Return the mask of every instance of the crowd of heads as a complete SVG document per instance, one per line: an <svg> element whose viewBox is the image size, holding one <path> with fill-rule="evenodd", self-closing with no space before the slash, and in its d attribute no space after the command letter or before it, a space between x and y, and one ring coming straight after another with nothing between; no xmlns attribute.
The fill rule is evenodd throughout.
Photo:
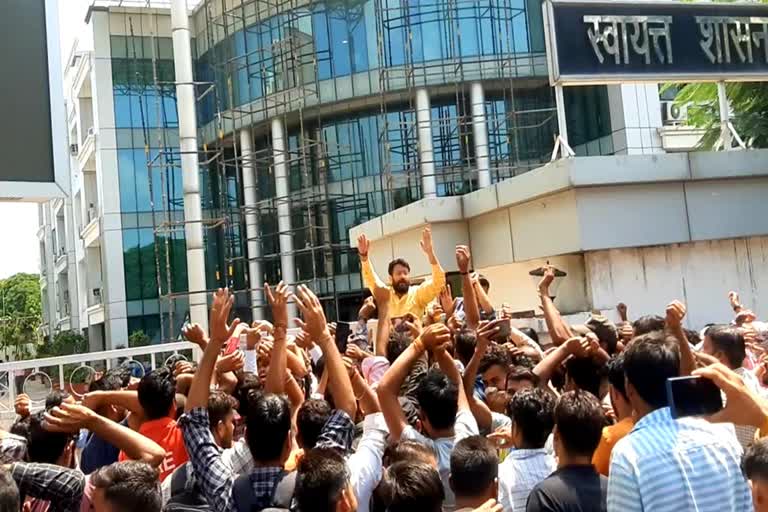
<svg viewBox="0 0 768 512"><path fill-rule="evenodd" d="M710 324L695 332L684 328L685 307L673 302L663 315L643 315L631 322L622 303L615 323L607 315L590 314L580 326L566 323L547 292L555 271L548 266L538 290L548 333L542 336L515 316L508 305L491 301L489 279L471 272L468 248L455 250L462 295L454 297L432 248L428 229L420 244L433 271L430 279L412 287L410 263L401 258L389 262L387 283L377 277L368 258L369 243L363 236L358 243L366 286L373 292L361 305L358 318L339 319L352 323L347 340L334 340L335 325L326 319L319 299L304 286L291 293L285 285L265 288L271 321L260 320L248 325L231 319L232 296L224 289L214 293L209 332L194 324L185 327L185 337L202 349L203 359L193 362L175 356L137 380L125 364L101 373L83 396L55 390L40 411L30 411L23 395L17 402L18 419L0 441L0 472L0 511L18 511L25 500L54 504L53 488L37 490L26 481L33 472L58 466L95 511L160 511L178 498L173 483L182 471L193 483L184 488L202 504L236 511L241 477L268 478L270 498L287 484L292 511L375 511L508 510L528 500L528 511L548 510L540 496L557 494L557 479L573 468L590 468L590 490L569 498L590 510L605 510L611 502L611 450L628 450L633 425L670 406L668 380L709 368L741 377L746 370L759 386L745 394L760 408L768 365L763 358L765 327L730 294L736 318L728 324ZM752 506L761 511L768 508L768 445L753 428L753 441L745 443L740 478L752 482ZM525 450L541 458L542 475L523 484L508 475L530 470L515 458ZM302 314L290 334L286 303L295 300ZM209 486L223 482L225 498L212 495ZM202 434L197 429L197 414L206 420Z"/></svg>

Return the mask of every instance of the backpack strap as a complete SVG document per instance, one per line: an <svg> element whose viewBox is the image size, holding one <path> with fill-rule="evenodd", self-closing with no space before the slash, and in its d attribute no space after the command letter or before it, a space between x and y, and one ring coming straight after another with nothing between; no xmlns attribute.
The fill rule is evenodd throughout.
<svg viewBox="0 0 768 512"><path fill-rule="evenodd" d="M188 467L189 463L188 462L183 465L179 467L172 473L171 478L171 483L170 488L171 496L175 496L185 491L186 486L188 478Z"/></svg>
<svg viewBox="0 0 768 512"><path fill-rule="evenodd" d="M235 480L232 489L232 496L237 512L250 512L256 506L255 495L253 491L250 474L240 474Z"/></svg>
<svg viewBox="0 0 768 512"><path fill-rule="evenodd" d="M293 471L283 475L275 487L272 500L272 506L277 508L290 509L292 504L296 482L297 471Z"/></svg>

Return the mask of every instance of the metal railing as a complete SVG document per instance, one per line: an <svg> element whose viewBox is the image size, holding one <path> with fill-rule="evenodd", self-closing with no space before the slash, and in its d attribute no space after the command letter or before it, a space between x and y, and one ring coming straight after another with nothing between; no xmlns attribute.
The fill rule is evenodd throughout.
<svg viewBox="0 0 768 512"><path fill-rule="evenodd" d="M15 417L14 404L17 395L27 388L40 390L43 396L51 389L59 389L67 391L79 397L88 390L89 378L126 362L134 367L139 377L165 363L170 356L181 353L188 359L192 359L192 351L197 346L185 341L139 347L12 362L0 363L0 423L9 423ZM37 410L43 407L45 401L32 397L32 409Z"/></svg>

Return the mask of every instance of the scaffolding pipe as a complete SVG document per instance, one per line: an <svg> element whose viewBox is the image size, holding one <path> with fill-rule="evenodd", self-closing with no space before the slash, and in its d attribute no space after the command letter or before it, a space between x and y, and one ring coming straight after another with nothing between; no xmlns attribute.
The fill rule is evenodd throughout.
<svg viewBox="0 0 768 512"><path fill-rule="evenodd" d="M257 201L254 159L251 133L250 129L240 129L240 142L245 210L245 218L247 241L247 251L249 276L251 293L250 294L252 315L254 320L259 320L263 319L262 309L263 297L261 290L263 274L260 261L261 253L258 237L258 227L257 216L254 209Z"/></svg>
<svg viewBox="0 0 768 512"><path fill-rule="evenodd" d="M491 179L489 161L489 152L487 124L485 110L485 100L483 86L481 82L472 82L470 88L470 98L472 117L475 157L478 174L478 188L485 188L491 186Z"/></svg>
<svg viewBox="0 0 768 512"><path fill-rule="evenodd" d="M427 88L418 88L415 93L416 101L416 112L418 131L419 154L422 185L422 198L433 198L437 196L437 191L435 171L431 121L431 107L429 94Z"/></svg>
<svg viewBox="0 0 768 512"><path fill-rule="evenodd" d="M296 281L291 214L291 208L289 194L289 179L286 161L285 138L285 129L281 117L273 117L271 124L273 160L273 165L277 204L277 216L278 224L282 280L293 288ZM288 309L289 319L298 317L295 303L288 303Z"/></svg>
<svg viewBox="0 0 768 512"><path fill-rule="evenodd" d="M190 321L201 325L204 331L208 331L208 316L206 284L202 216L200 194L195 85L193 83L191 46L187 0L171 0L171 20L178 113L178 125L183 186L187 267L190 311Z"/></svg>

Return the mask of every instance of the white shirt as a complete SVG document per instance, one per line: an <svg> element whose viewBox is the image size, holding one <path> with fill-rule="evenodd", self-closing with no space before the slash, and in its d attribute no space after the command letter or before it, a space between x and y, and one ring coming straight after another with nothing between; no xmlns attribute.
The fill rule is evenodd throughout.
<svg viewBox="0 0 768 512"><path fill-rule="evenodd" d="M609 512L679 512L686 511L709 512L737 511L751 512L753 508L751 493L740 468L742 451L730 424L711 424L702 419L688 417L674 420L668 406L647 414L638 421L628 435L618 441L612 451L609 475L607 506Z"/></svg>
<svg viewBox="0 0 768 512"><path fill-rule="evenodd" d="M457 413L454 428L454 436L450 437L435 439L430 439L424 436L409 425L403 431L400 439L414 440L432 448L436 455L438 468L445 492L444 510L452 510L455 505L455 497L451 489L449 481L450 471L450 457L455 443L473 435L479 435L479 430L475 418L469 410L461 410Z"/></svg>
<svg viewBox="0 0 768 512"><path fill-rule="evenodd" d="M525 511L528 498L531 491L536 485L556 470L557 466L555 459L546 448L538 449L512 449L505 459L499 466L498 484L499 490L499 501L505 512L516 511Z"/></svg>
<svg viewBox="0 0 768 512"><path fill-rule="evenodd" d="M368 512L371 497L382 476L382 459L386 446L386 438L389 432L384 417L382 413L374 413L365 417L363 424L363 434L356 451L347 458L347 466L351 479L351 483L358 502L357 512Z"/></svg>

